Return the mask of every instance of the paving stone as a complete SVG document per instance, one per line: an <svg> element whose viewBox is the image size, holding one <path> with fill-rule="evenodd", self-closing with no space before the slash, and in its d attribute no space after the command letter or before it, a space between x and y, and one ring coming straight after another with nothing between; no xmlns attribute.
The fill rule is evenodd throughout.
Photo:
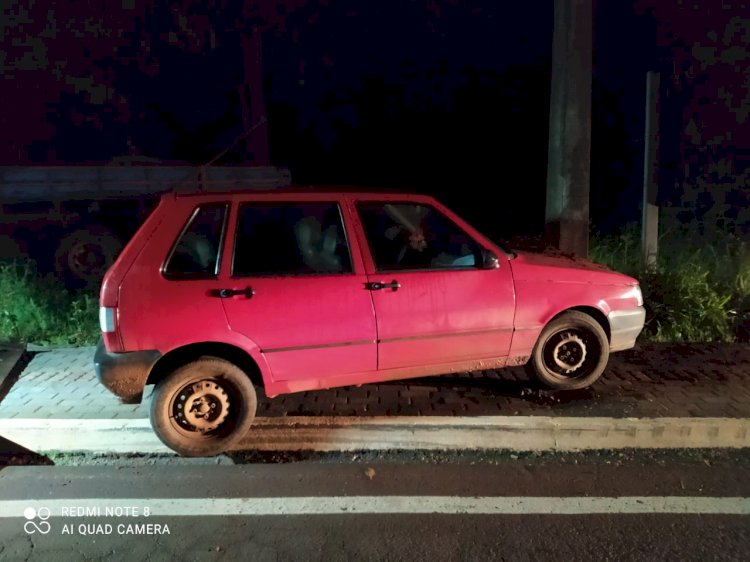
<svg viewBox="0 0 750 562"><path fill-rule="evenodd" d="M259 393L259 416L303 415L557 415L629 417L670 416L750 417L750 346L739 344L685 345L644 344L635 349L613 354L608 371L593 388L574 392L557 392L540 389L529 381L523 369L517 368L449 375L286 395L270 399ZM92 364L94 348L49 350L35 356L1 402L0 417L89 418L113 417L120 418L148 417L148 404L124 405L98 383Z"/></svg>

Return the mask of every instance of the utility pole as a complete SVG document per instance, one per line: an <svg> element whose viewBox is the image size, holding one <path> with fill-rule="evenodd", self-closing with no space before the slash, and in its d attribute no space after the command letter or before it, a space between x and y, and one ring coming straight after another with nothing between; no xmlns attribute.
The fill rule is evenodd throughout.
<svg viewBox="0 0 750 562"><path fill-rule="evenodd" d="M642 241L643 261L646 267L655 267L657 259L659 210L657 205L658 185L659 105L660 74L650 70L646 76L646 94L644 148L643 202L642 217Z"/></svg>
<svg viewBox="0 0 750 562"><path fill-rule="evenodd" d="M243 57L243 70L244 80L240 87L240 100L242 111L243 124L245 132L251 131L255 123L262 123L246 140L247 152L252 156L253 164L257 166L268 166L270 162L268 139L268 130L266 122L266 111L263 96L262 43L262 26L251 23L244 32L241 39L241 45ZM247 12L247 20L252 22L252 13Z"/></svg>
<svg viewBox="0 0 750 562"><path fill-rule="evenodd" d="M593 9L592 0L555 0L551 86L545 235L549 243L563 251L585 257L588 253L591 126L591 93L593 54L592 42L593 32Z"/></svg>

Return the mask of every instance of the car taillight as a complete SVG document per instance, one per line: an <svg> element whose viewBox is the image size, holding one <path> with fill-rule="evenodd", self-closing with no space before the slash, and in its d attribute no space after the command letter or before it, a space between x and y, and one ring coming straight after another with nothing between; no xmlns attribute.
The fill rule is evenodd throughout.
<svg viewBox="0 0 750 562"><path fill-rule="evenodd" d="M111 333L115 331L116 308L108 307L100 307L99 316L100 326L102 333Z"/></svg>
<svg viewBox="0 0 750 562"><path fill-rule="evenodd" d="M122 351L122 347L118 332L117 320L118 320L117 308L113 307L100 307L99 315L100 327L102 332L102 336L106 349L110 352L115 352Z"/></svg>

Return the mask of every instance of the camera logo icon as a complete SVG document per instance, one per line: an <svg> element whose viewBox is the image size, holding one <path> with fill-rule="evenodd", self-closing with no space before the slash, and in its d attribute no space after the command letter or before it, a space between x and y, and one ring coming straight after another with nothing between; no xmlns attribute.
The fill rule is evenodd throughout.
<svg viewBox="0 0 750 562"><path fill-rule="evenodd" d="M24 524L24 531L29 535L37 533L42 534L48 534L51 529L51 524L47 521L50 517L51 513L49 509L44 507L37 509L28 506L24 511L24 516L27 520Z"/></svg>

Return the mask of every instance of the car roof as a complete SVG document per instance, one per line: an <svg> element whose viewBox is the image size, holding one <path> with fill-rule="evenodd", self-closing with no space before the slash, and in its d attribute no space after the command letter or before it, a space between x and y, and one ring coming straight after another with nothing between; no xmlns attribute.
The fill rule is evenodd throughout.
<svg viewBox="0 0 750 562"><path fill-rule="evenodd" d="M214 197L233 197L239 195L251 196L258 195L266 197L270 195L299 196L319 194L356 195L364 197L397 196L410 197L423 197L432 199L432 197L412 191L389 188L367 187L347 185L291 185L283 187L269 188L264 187L226 188L219 188L215 186L207 190L183 191L185 190L174 191L171 195L181 198Z"/></svg>

